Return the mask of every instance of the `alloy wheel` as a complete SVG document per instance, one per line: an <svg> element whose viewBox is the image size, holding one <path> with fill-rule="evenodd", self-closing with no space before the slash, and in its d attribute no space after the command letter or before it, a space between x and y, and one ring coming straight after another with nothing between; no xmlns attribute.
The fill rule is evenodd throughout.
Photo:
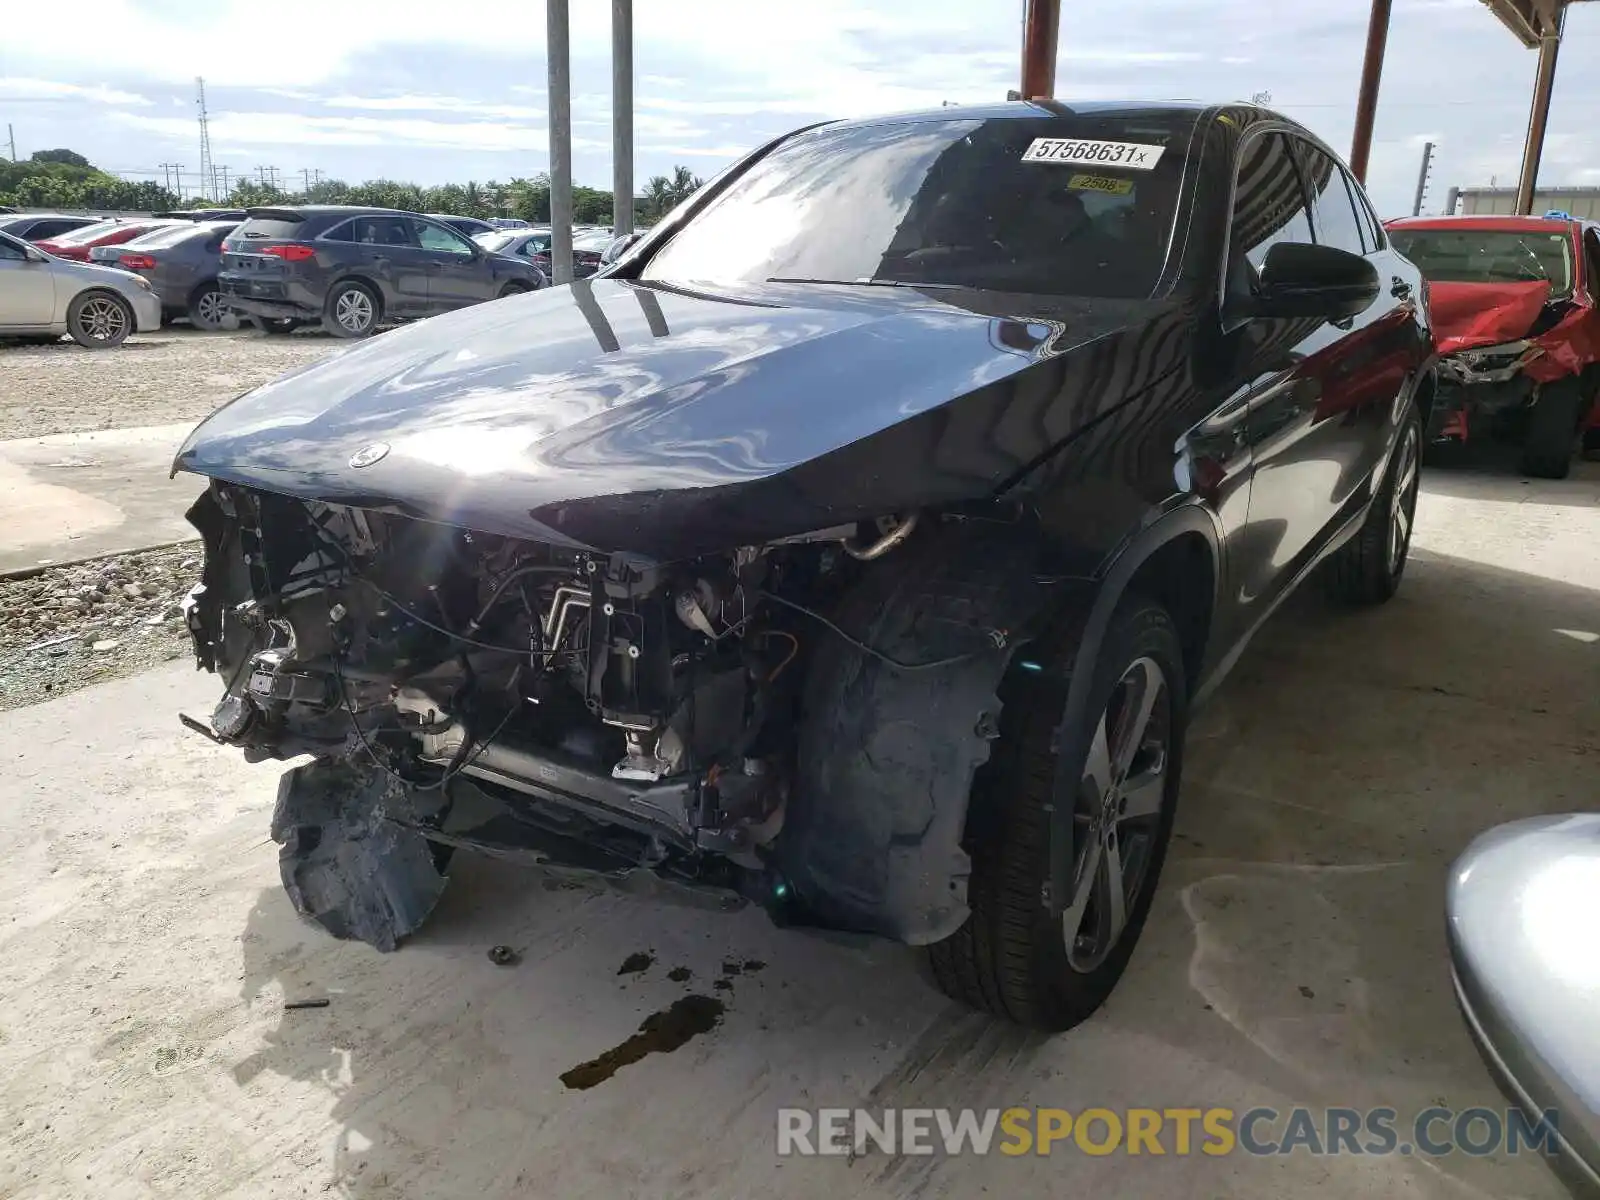
<svg viewBox="0 0 1600 1200"><path fill-rule="evenodd" d="M196 315L202 325L209 326L215 326L220 324L225 311L220 293L214 290L201 293L196 303Z"/></svg>
<svg viewBox="0 0 1600 1200"><path fill-rule="evenodd" d="M1088 974L1103 964L1122 938L1143 886L1157 844L1171 758L1171 697L1166 675L1154 658L1140 657L1125 670L1095 728L1078 791L1074 814L1075 863L1070 901L1062 917L1068 964L1077 972Z"/></svg>
<svg viewBox="0 0 1600 1200"><path fill-rule="evenodd" d="M1407 428L1397 452L1395 482L1390 501L1390 514L1388 540L1388 565L1391 576L1398 572L1408 548L1419 488L1419 437L1416 427L1413 423Z"/></svg>
<svg viewBox="0 0 1600 1200"><path fill-rule="evenodd" d="M336 301L335 310L335 318L342 327L352 332L363 332L370 327L373 319L373 306L371 298L365 292L355 289L350 289L341 294Z"/></svg>
<svg viewBox="0 0 1600 1200"><path fill-rule="evenodd" d="M128 331L128 319L126 311L120 303L107 297L96 297L86 300L80 311L80 323L86 335L96 342L111 342L125 337Z"/></svg>

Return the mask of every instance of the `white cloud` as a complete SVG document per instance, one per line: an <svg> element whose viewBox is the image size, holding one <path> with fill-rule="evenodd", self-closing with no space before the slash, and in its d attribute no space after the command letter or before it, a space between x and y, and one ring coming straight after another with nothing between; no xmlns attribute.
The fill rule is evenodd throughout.
<svg viewBox="0 0 1600 1200"><path fill-rule="evenodd" d="M100 85L87 85L41 79L19 78L0 78L0 98L19 104L42 101L83 101L97 104L119 106L148 106L153 102L141 95Z"/></svg>
<svg viewBox="0 0 1600 1200"><path fill-rule="evenodd" d="M487 103L450 96L422 95L404 95L384 97L370 97L342 94L316 100L325 107L361 110L415 112L425 111L444 112L518 120L542 120L546 115L545 110L526 106Z"/></svg>
<svg viewBox="0 0 1600 1200"><path fill-rule="evenodd" d="M492 151L545 151L548 143L544 126L489 122L447 122L418 118L309 116L295 113L229 112L212 117L209 131L218 156L262 148L311 145L365 147L402 146ZM193 141L195 122L181 118L150 117L128 113L114 113L111 118L124 126L174 141ZM574 147L599 148L609 146L609 142L575 138Z"/></svg>

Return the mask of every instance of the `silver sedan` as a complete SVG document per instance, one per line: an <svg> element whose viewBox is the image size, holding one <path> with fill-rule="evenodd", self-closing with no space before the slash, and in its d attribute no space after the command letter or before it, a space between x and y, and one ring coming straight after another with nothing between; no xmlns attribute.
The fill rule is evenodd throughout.
<svg viewBox="0 0 1600 1200"><path fill-rule="evenodd" d="M58 259L15 237L0 233L0 337L37 337L54 339L67 332L80 345L93 349L116 346L132 333L154 331L160 326L161 304L148 281L133 272Z"/></svg>

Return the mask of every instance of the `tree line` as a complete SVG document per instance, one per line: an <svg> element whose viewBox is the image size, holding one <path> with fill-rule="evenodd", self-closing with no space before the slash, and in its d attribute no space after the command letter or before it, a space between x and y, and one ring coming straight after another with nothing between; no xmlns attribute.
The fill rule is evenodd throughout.
<svg viewBox="0 0 1600 1200"><path fill-rule="evenodd" d="M220 206L236 207L301 203L347 204L478 217L518 217L533 223L548 223L550 216L550 185L547 173L526 178L426 187L385 178L353 184L334 179L318 181L303 191L282 190L251 179L237 180L222 200L182 199L155 181L126 181L93 167L81 154L66 149L35 152L27 162L0 162L0 204L27 209L97 209L143 211ZM653 176L647 183L636 216L643 221L657 220L704 184L689 168L679 165L668 175ZM576 224L613 224L613 197L611 191L576 185L573 189L573 219Z"/></svg>

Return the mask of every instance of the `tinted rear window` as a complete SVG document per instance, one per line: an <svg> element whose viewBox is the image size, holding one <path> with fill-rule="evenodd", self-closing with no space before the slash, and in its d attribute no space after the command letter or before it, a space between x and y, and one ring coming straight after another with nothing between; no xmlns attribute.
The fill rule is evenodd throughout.
<svg viewBox="0 0 1600 1200"><path fill-rule="evenodd" d="M1129 297L1148 295L1155 287L1170 243L1194 113L1153 110L1082 114L1066 117L929 120L820 129L795 135L747 170L653 257L642 274L663 280L750 281L774 278L838 283L903 282L1021 293Z"/></svg>
<svg viewBox="0 0 1600 1200"><path fill-rule="evenodd" d="M173 246L187 239L203 236L206 232L205 227L191 224L158 227L131 240L129 246L143 248L160 248Z"/></svg>
<svg viewBox="0 0 1600 1200"><path fill-rule="evenodd" d="M304 232L305 224L304 220L294 221L271 217L249 217L235 232L232 236L234 240L297 240L305 236Z"/></svg>
<svg viewBox="0 0 1600 1200"><path fill-rule="evenodd" d="M83 244L113 231L124 223L117 221L103 221L68 231L53 239L57 244L66 245Z"/></svg>

